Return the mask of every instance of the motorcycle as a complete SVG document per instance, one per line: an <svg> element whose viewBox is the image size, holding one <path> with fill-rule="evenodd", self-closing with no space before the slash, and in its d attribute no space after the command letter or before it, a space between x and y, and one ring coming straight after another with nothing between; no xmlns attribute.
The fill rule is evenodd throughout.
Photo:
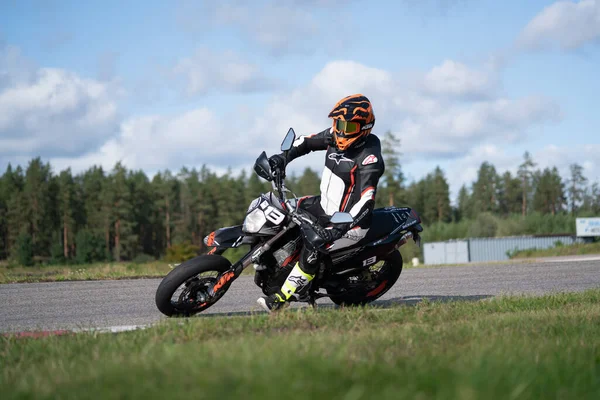
<svg viewBox="0 0 600 400"><path fill-rule="evenodd" d="M178 265L165 276L156 291L155 300L157 308L166 316L190 316L206 310L217 302L246 268L253 264L255 270L254 282L267 296L280 289L299 257L302 246L312 246L311 250L321 251L325 254L309 289L298 301L305 302L315 307L317 299L327 297L337 305L362 305L372 302L387 292L397 281L402 271L403 261L398 248L412 239L420 246L420 233L423 229L419 215L409 207L390 207L373 209L371 226L366 236L352 246L336 250L323 244L317 245L319 238L315 229L316 219L299 206L301 201L284 185L285 169L271 168L264 150L255 162L254 170L262 178L272 183L273 191L261 195L250 203L242 225L219 228L205 237L204 242L210 249L207 253L193 258ZM249 244L250 250L233 264L222 255L227 249L235 248ZM333 226L351 224L354 218L347 212L335 212L328 222ZM296 138L295 131L291 127L280 146L284 154L291 149ZM291 193L294 198L288 199L286 193Z"/></svg>

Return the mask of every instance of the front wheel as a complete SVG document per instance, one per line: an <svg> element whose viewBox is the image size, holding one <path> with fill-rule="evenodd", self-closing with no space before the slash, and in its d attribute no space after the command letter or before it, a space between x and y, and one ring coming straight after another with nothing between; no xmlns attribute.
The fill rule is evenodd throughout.
<svg viewBox="0 0 600 400"><path fill-rule="evenodd" d="M231 266L230 262L224 257L217 255L201 255L179 265L167 274L158 287L155 297L156 306L162 313L168 316L189 316L205 310L217 302L229 288L231 281L223 285L213 297L208 296L208 291Z"/></svg>
<svg viewBox="0 0 600 400"><path fill-rule="evenodd" d="M336 305L351 306L364 305L373 301L385 294L395 283L398 279L401 273L403 264L403 260L399 251L395 250L387 255L383 260L357 275L352 275L347 278L347 286L340 292L334 294L330 292L330 298Z"/></svg>

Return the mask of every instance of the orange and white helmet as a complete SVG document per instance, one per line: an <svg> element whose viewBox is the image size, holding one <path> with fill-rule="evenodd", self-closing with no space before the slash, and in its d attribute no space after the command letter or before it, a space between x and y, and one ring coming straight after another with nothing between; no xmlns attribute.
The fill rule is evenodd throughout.
<svg viewBox="0 0 600 400"><path fill-rule="evenodd" d="M370 134L375 122L375 118L371 104L368 98L361 94L354 94L341 99L330 112L329 117L333 119L333 136L336 148L341 151L345 151L353 145L361 142L366 136Z"/></svg>

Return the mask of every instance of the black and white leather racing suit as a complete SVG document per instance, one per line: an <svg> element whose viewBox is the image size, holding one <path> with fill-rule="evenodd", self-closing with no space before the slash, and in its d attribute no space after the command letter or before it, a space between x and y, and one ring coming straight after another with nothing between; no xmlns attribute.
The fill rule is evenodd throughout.
<svg viewBox="0 0 600 400"><path fill-rule="evenodd" d="M344 235L330 246L328 250L336 250L354 245L364 237L369 230L378 182L384 172L385 168L381 153L381 147L379 138L371 133L364 140L343 152L336 150L330 128L318 133L297 138L287 155L287 162L313 151L326 150L325 163L320 185L320 196L316 196L301 198L298 206L305 209L318 218L321 223L327 223L331 215L337 211L349 212L355 220ZM304 254L301 261L306 266L308 254Z"/></svg>

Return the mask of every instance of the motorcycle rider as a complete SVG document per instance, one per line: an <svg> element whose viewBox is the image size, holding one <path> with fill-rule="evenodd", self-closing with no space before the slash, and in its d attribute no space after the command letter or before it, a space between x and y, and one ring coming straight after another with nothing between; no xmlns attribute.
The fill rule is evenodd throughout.
<svg viewBox="0 0 600 400"><path fill-rule="evenodd" d="M378 182L385 168L381 153L380 139L371 132L376 119L369 98L361 94L353 94L340 100L328 115L333 121L333 126L313 135L299 137L287 153L277 154L268 159L273 170L284 171L286 164L297 158L313 151L326 150L325 165L322 175L320 187L320 196L307 197L299 199L297 206L309 212L319 220L313 227L327 250L336 250L353 245L365 237L369 229L375 202L375 196ZM308 288L317 271L322 255L318 250L312 250L304 243L299 259L279 291L269 296L260 297L257 301L268 312L277 310L302 296ZM353 218L353 222L345 226L328 226L329 218L336 211L349 212Z"/></svg>

